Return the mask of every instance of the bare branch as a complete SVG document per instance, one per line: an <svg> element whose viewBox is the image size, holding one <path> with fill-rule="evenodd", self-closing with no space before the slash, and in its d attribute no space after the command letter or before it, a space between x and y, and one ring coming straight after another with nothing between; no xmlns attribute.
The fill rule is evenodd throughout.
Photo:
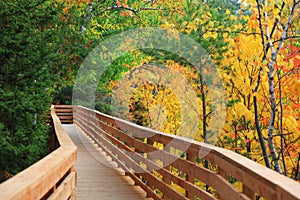
<svg viewBox="0 0 300 200"><path fill-rule="evenodd" d="M293 68L286 72L285 74L281 75L279 80L277 81L279 81L283 78L297 71L300 71L300 65L299 67Z"/></svg>
<svg viewBox="0 0 300 200"><path fill-rule="evenodd" d="M253 100L254 109L255 119L255 124L257 132L259 139L260 144L262 149L263 157L266 167L271 168L270 162L269 161L263 136L261 129L261 126L259 121L258 108L257 97L258 96L254 95ZM263 53L263 59L261 60L265 60L267 55L264 35L262 23L261 6L259 0L256 0L257 7L258 11L258 18L259 26L261 33L260 32L262 43L264 55ZM253 91L255 94L258 90L260 85L261 79L261 73L263 69L261 65L258 74L257 83Z"/></svg>
<svg viewBox="0 0 300 200"><path fill-rule="evenodd" d="M287 36L283 39L285 40L290 39L300 38L300 35L295 35L293 36ZM282 40L282 38L281 38L278 40L273 41L273 45L274 44L278 42L281 42Z"/></svg>
<svg viewBox="0 0 300 200"><path fill-rule="evenodd" d="M263 30L262 20L261 7L262 7L259 2L259 0L256 0L258 12L258 18L259 26L261 33L260 32L262 42L263 50L264 54L262 60L265 60L267 55L265 40L264 35L265 37ZM255 89L255 91L257 91L259 86L259 85L258 83ZM259 74L260 76L260 73Z"/></svg>
<svg viewBox="0 0 300 200"><path fill-rule="evenodd" d="M290 26L294 15L299 5L300 1L297 2L295 2L292 8L291 12L289 16L289 18L285 26L284 31L281 38L281 41L277 47L276 51L276 55L275 55L276 57L279 52L281 48L282 47L287 34L288 29Z"/></svg>
<svg viewBox="0 0 300 200"><path fill-rule="evenodd" d="M275 18L275 22L272 29L270 36L272 39L272 37L279 22L279 17L281 17L282 12L285 5L285 2L282 2L282 3L278 16L280 16Z"/></svg>

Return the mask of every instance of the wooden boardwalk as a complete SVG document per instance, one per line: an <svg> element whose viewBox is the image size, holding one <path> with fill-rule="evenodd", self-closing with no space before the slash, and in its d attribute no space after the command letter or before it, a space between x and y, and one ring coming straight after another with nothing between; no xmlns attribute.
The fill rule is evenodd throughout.
<svg viewBox="0 0 300 200"><path fill-rule="evenodd" d="M99 148L84 134L74 125L63 125L64 128L74 142L78 149L77 157L77 161L75 164L75 168L77 172L76 200L113 200L126 199L135 200L146 199L146 192L138 186L134 186L134 182L131 178L124 175L124 173L111 162L109 157L107 157L103 151Z"/></svg>

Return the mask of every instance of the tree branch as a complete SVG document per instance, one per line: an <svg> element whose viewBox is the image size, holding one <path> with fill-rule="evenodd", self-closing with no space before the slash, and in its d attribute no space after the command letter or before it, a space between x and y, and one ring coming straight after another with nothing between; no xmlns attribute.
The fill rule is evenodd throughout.
<svg viewBox="0 0 300 200"><path fill-rule="evenodd" d="M292 36L286 36L283 40L291 39L300 38L300 35L296 35ZM273 44L278 43L276 42L281 42L282 40L282 38L279 39L274 41L273 40Z"/></svg>

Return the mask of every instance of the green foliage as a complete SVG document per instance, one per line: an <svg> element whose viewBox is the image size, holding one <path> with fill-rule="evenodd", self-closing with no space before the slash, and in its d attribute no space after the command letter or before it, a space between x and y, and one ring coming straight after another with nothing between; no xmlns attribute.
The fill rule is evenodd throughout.
<svg viewBox="0 0 300 200"><path fill-rule="evenodd" d="M72 103L72 91L73 87L69 86L65 86L67 87L62 88L60 92L56 93L56 95L55 95L53 100L53 104L58 105L56 104L61 105L71 105Z"/></svg>
<svg viewBox="0 0 300 200"><path fill-rule="evenodd" d="M99 81L98 86L96 93L96 101L95 108L101 112L108 114L112 114L111 101L111 95L114 85L111 85L112 81L119 81L122 77L124 72L127 72L128 70L136 65L140 65L146 59L147 55L139 51L132 51L134 52L127 53L113 61L109 68L104 72Z"/></svg>
<svg viewBox="0 0 300 200"><path fill-rule="evenodd" d="M4 0L0 2L0 47L0 141L0 171L8 171L14 174L27 167L38 160L47 153L48 133L49 128L46 122L47 117L46 112L49 110L54 89L64 86L65 82L60 82L60 77L66 73L69 66L65 61L69 59L68 51L64 49L66 39L65 34L68 34L69 29L65 22L61 18L63 11L63 5L51 0L47 1L36 0L38 1L21 0L17 1ZM60 54L63 50L65 50L64 54Z"/></svg>

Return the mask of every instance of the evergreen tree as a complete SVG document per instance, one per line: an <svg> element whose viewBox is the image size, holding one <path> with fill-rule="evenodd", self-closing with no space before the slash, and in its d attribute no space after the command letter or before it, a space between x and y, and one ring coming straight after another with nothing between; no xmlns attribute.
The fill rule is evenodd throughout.
<svg viewBox="0 0 300 200"><path fill-rule="evenodd" d="M50 0L48 1L36 0L38 1L24 0L13 1L9 0L0 1L0 67L0 175L8 172L15 174L32 164L47 154L48 134L49 127L46 123L47 115L51 102L51 91L61 75L65 73L65 67L61 65L62 61L58 56L58 52L59 46L65 41L61 39L62 37L62 32L66 31L65 22L61 20L63 10L61 5L55 1Z"/></svg>

